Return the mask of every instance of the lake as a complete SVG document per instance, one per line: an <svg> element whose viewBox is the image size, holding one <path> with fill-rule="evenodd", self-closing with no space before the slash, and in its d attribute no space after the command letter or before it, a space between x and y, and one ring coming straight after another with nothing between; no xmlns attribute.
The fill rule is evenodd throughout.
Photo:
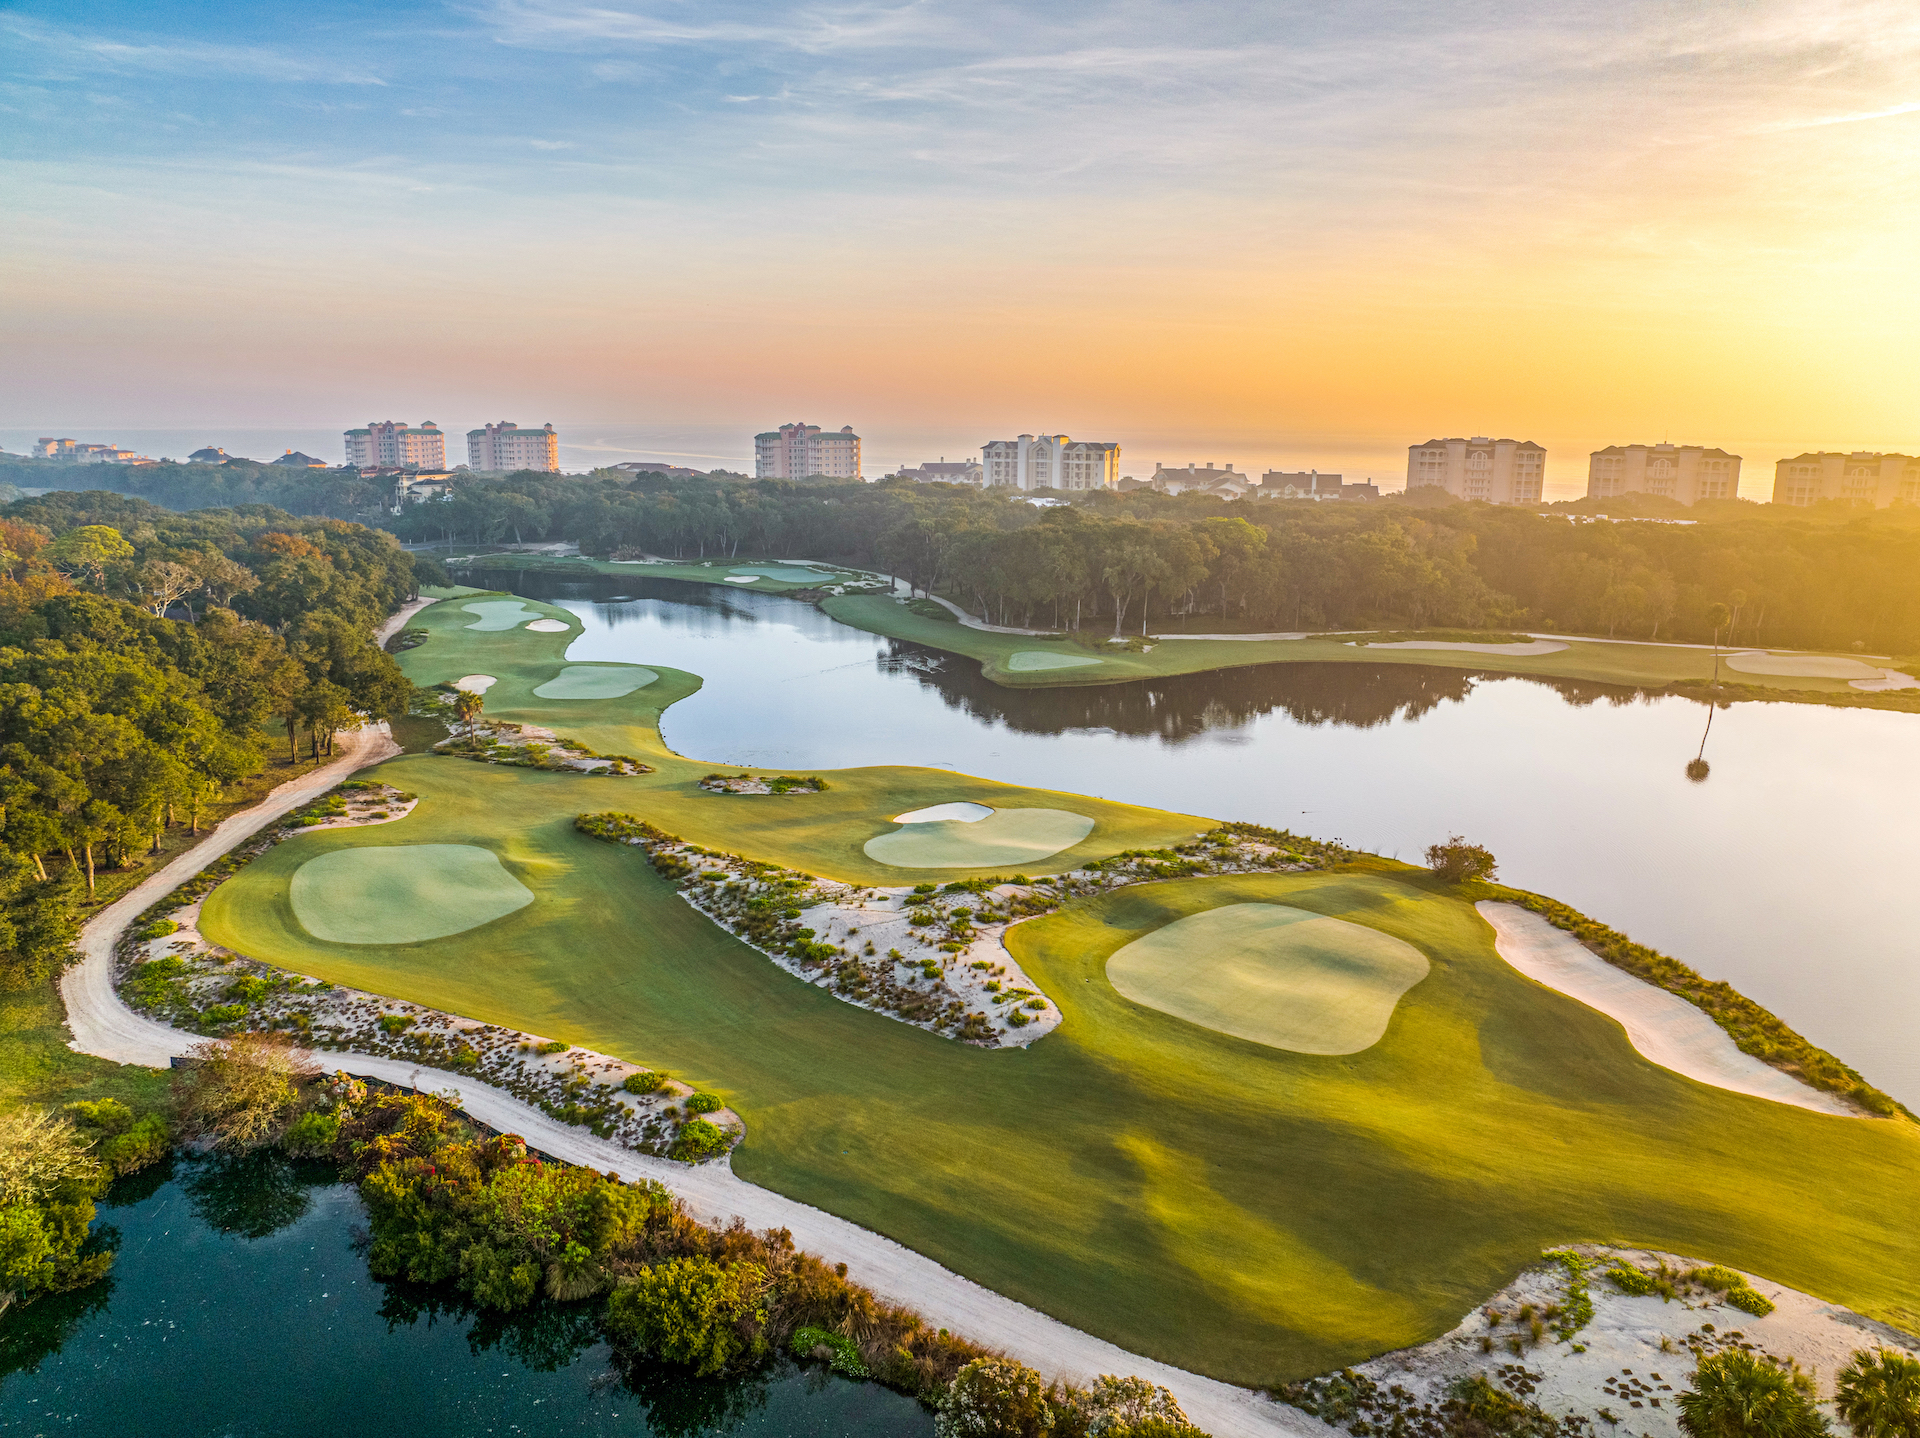
<svg viewBox="0 0 1920 1438"><path fill-rule="evenodd" d="M463 1438L486 1434L660 1436L724 1434L741 1438L929 1438L934 1420L915 1402L892 1391L781 1363L762 1378L726 1384L694 1380L652 1365L619 1372L595 1333L589 1306L542 1305L530 1318L478 1315L439 1293L373 1281L355 1244L366 1217L354 1189L335 1180L330 1166L297 1164L271 1152L239 1160L181 1157L115 1185L95 1226L117 1229L120 1249L108 1281L9 1312L0 1327L0 1433L200 1438L337 1438L344 1434Z"/></svg>
<svg viewBox="0 0 1920 1438"><path fill-rule="evenodd" d="M666 664L703 675L703 690L667 711L663 736L676 751L706 761L776 770L904 763L946 767L995 779L1290 829L1416 862L1427 845L1458 832L1496 852L1503 881L1554 896L1746 993L1909 1105L1920 1107L1920 948L1907 907L1920 834L1920 716L1789 704L1742 704L1713 713L1695 700L1637 697L1631 690L1403 665L1281 664L1112 686L1013 691L985 682L976 662L845 627L798 600L613 574L580 581L534 572L490 579L578 613L585 627L568 658ZM1703 745L1710 776L1694 783L1686 772Z"/></svg>

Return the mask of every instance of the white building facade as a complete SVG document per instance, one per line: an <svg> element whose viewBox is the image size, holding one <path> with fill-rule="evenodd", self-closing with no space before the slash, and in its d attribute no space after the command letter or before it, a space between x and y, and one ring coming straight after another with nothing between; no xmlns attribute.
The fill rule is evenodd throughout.
<svg viewBox="0 0 1920 1438"><path fill-rule="evenodd" d="M1670 498L1687 505L1710 499L1736 499L1742 458L1718 449L1662 443L1657 445L1610 446L1590 455L1588 498L1611 499L1631 492Z"/></svg>
<svg viewBox="0 0 1920 1438"><path fill-rule="evenodd" d="M525 470L555 472L559 470L557 434L551 422L539 429L521 429L517 424L505 421L467 432L468 467L479 472L501 473Z"/></svg>
<svg viewBox="0 0 1920 1438"><path fill-rule="evenodd" d="M1536 504L1541 501L1546 450L1534 442L1476 437L1436 439L1409 447L1407 490L1437 486L1458 499L1499 504Z"/></svg>
<svg viewBox="0 0 1920 1438"><path fill-rule="evenodd" d="M1823 500L1842 499L1857 505L1885 508L1898 501L1920 505L1920 457L1881 452L1811 452L1777 462L1772 503L1801 507Z"/></svg>
<svg viewBox="0 0 1920 1438"><path fill-rule="evenodd" d="M983 446L981 467L985 486L1008 487L1026 491L1044 489L1085 491L1116 488L1119 480L1120 446L1116 443L1071 440L1068 435L1022 435L1013 440L992 441Z"/></svg>
<svg viewBox="0 0 1920 1438"><path fill-rule="evenodd" d="M444 433L430 420L414 428L403 422L370 422L368 427L344 431L345 463L349 466L362 467L442 469L446 464Z"/></svg>
<svg viewBox="0 0 1920 1438"><path fill-rule="evenodd" d="M858 480L862 478L861 440L849 424L836 431L826 431L822 427L796 422L755 436L756 478L797 479L822 477Z"/></svg>

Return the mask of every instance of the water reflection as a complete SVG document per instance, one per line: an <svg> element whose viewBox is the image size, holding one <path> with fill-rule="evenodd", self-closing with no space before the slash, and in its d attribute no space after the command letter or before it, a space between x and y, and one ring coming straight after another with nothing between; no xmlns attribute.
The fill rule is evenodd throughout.
<svg viewBox="0 0 1920 1438"><path fill-rule="evenodd" d="M702 690L666 711L663 737L679 752L716 764L804 769L886 764L947 767L1041 789L1087 794L1215 818L1252 820L1415 860L1436 840L1460 832L1495 851L1507 881L1558 897L1744 991L1909 1104L1920 1103L1920 1053L1909 1037L1920 1016L1920 970L1909 915L1909 856L1920 849L1920 719L1908 714L1787 704L1741 704L1703 716L1699 702L1614 687L1394 664L1279 664L1120 685L1016 691L987 683L973 662L853 630L800 602L707 586L615 576L589 583L532 574L492 579L575 610L585 626L569 658L667 664L702 675Z"/></svg>
<svg viewBox="0 0 1920 1438"><path fill-rule="evenodd" d="M310 1209L313 1186L334 1180L332 1165L294 1160L273 1149L238 1155L184 1154L177 1162L178 1181L201 1221L214 1230L252 1239L264 1238L302 1219Z"/></svg>

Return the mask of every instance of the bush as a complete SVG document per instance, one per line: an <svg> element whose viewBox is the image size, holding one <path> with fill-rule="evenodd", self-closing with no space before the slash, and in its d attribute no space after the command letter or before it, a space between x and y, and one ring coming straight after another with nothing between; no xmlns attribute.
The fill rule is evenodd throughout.
<svg viewBox="0 0 1920 1438"><path fill-rule="evenodd" d="M789 1346L792 1357L803 1360L811 1359L825 1362L832 1371L852 1379L865 1379L871 1375L861 1359L858 1345L843 1335L813 1326L802 1326L795 1331Z"/></svg>
<svg viewBox="0 0 1920 1438"><path fill-rule="evenodd" d="M726 1136L721 1129L703 1119L696 1118L681 1126L670 1152L671 1157L684 1162L699 1162L721 1151L726 1146Z"/></svg>
<svg viewBox="0 0 1920 1438"><path fill-rule="evenodd" d="M563 1041L554 1040L540 1042L534 1048L535 1052L542 1055L550 1055L566 1052L571 1046Z"/></svg>
<svg viewBox="0 0 1920 1438"><path fill-rule="evenodd" d="M1827 1421L1815 1406L1808 1377L1741 1350L1730 1350L1702 1357L1686 1391L1677 1395L1680 1428L1691 1438L1822 1438L1828 1431Z"/></svg>
<svg viewBox="0 0 1920 1438"><path fill-rule="evenodd" d="M1725 1293L1725 1300L1730 1306L1757 1317L1763 1317L1773 1312L1776 1305L1764 1295L1748 1286L1744 1286Z"/></svg>
<svg viewBox="0 0 1920 1438"><path fill-rule="evenodd" d="M1835 1408L1857 1438L1920 1438L1920 1359L1884 1349L1874 1352L1857 1351L1846 1368L1841 1371L1836 1385Z"/></svg>
<svg viewBox="0 0 1920 1438"><path fill-rule="evenodd" d="M330 1153L339 1136L340 1120L336 1115L311 1110L299 1117L287 1130L282 1141L288 1151L298 1156L317 1156Z"/></svg>
<svg viewBox="0 0 1920 1438"><path fill-rule="evenodd" d="M1170 1391L1141 1378L1104 1375L1084 1394L1076 1395L1075 1404L1090 1438L1198 1438L1205 1437L1188 1419Z"/></svg>
<svg viewBox="0 0 1920 1438"><path fill-rule="evenodd" d="M1650 1296L1658 1291L1658 1282L1655 1277L1621 1260L1608 1270L1606 1275L1621 1292L1634 1296Z"/></svg>
<svg viewBox="0 0 1920 1438"><path fill-rule="evenodd" d="M714 1112L726 1106L718 1096L702 1092L693 1095L686 1100L685 1106L688 1112L701 1115Z"/></svg>
<svg viewBox="0 0 1920 1438"><path fill-rule="evenodd" d="M611 1338L635 1351L692 1369L698 1377L712 1377L744 1361L757 1361L767 1350L758 1326L765 1320L761 1301L768 1278L756 1264L738 1264L724 1268L709 1257L698 1256L670 1260L645 1269L638 1277L616 1289L609 1301L605 1325Z"/></svg>
<svg viewBox="0 0 1920 1438"><path fill-rule="evenodd" d="M657 1072L646 1070L641 1070L627 1076L621 1087L627 1092L636 1095L644 1095L659 1091L666 1083L665 1077Z"/></svg>
<svg viewBox="0 0 1920 1438"><path fill-rule="evenodd" d="M382 1014L377 1023L382 1032L391 1035L401 1033L415 1022L413 1016L401 1014Z"/></svg>
<svg viewBox="0 0 1920 1438"><path fill-rule="evenodd" d="M180 926L176 922L165 919L158 919L136 930L133 936L136 940L149 941L161 938L179 931Z"/></svg>
<svg viewBox="0 0 1920 1438"><path fill-rule="evenodd" d="M1456 884L1474 880L1490 880L1496 875L1497 863L1492 853L1484 847L1472 844L1456 834L1443 843L1430 846L1426 852L1426 860L1431 870L1443 881Z"/></svg>
<svg viewBox="0 0 1920 1438"><path fill-rule="evenodd" d="M936 1419L936 1438L1045 1438L1053 1429L1055 1418L1046 1383L1037 1372L1011 1360L982 1358L972 1361L959 1371L941 1402Z"/></svg>

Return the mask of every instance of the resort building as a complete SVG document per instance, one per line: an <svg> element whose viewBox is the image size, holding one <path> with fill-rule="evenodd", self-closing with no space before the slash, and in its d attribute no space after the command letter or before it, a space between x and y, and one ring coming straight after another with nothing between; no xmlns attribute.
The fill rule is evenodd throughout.
<svg viewBox="0 0 1920 1438"><path fill-rule="evenodd" d="M923 483L939 482L982 486L985 482L985 469L982 461L972 460L949 462L943 456L938 462L924 462L917 468L902 467L896 471L895 477Z"/></svg>
<svg viewBox="0 0 1920 1438"><path fill-rule="evenodd" d="M345 463L351 467L388 467L438 469L446 466L444 434L431 420L416 428L401 422L370 422L368 427L344 431Z"/></svg>
<svg viewBox="0 0 1920 1438"><path fill-rule="evenodd" d="M194 451L187 456L187 463L198 463L221 464L227 463L233 457L228 455L223 447L208 446Z"/></svg>
<svg viewBox="0 0 1920 1438"><path fill-rule="evenodd" d="M674 479L691 479L703 476L707 472L687 467L674 466L648 461L627 461L614 464L610 468L624 473L639 474L655 474Z"/></svg>
<svg viewBox="0 0 1920 1438"><path fill-rule="evenodd" d="M756 478L803 479L818 477L859 480L862 476L861 440L848 425L837 431L825 431L821 427L795 422L755 436Z"/></svg>
<svg viewBox="0 0 1920 1438"><path fill-rule="evenodd" d="M292 467L319 468L327 467L326 462L299 451L289 449L281 456L271 461L272 465Z"/></svg>
<svg viewBox="0 0 1920 1438"><path fill-rule="evenodd" d="M1267 471L1263 475L1255 497L1264 498L1306 499L1315 501L1379 499L1378 486L1370 482L1344 483L1341 474L1327 474L1311 470L1304 472Z"/></svg>
<svg viewBox="0 0 1920 1438"><path fill-rule="evenodd" d="M505 421L467 432L468 467L476 472L503 473L526 470L559 472L557 433L550 422L540 429L522 430L517 424Z"/></svg>
<svg viewBox="0 0 1920 1438"><path fill-rule="evenodd" d="M448 497L454 488L456 474L443 469L433 471L405 470L378 477L388 479L392 486L389 510L394 514L399 515L408 503L420 503Z"/></svg>
<svg viewBox="0 0 1920 1438"><path fill-rule="evenodd" d="M1153 490L1171 495L1197 490L1216 492L1226 498L1242 498L1255 489L1247 475L1236 470L1230 461L1224 468L1209 460L1204 466L1191 462L1183 468L1169 468L1156 461L1154 475L1146 482Z"/></svg>
<svg viewBox="0 0 1920 1438"><path fill-rule="evenodd" d="M1040 435L1024 434L1013 440L992 441L982 447L981 468L986 486L1033 490L1094 490L1115 488L1119 481L1120 446L1116 443L1071 440L1066 434Z"/></svg>
<svg viewBox="0 0 1920 1438"><path fill-rule="evenodd" d="M69 438L43 438L38 438L28 453L35 457L48 458L74 463L108 463L140 465L154 463L151 459L115 445L77 442Z"/></svg>
<svg viewBox="0 0 1920 1438"><path fill-rule="evenodd" d="M1608 500L1631 492L1665 497L1690 506L1700 500L1737 498L1741 458L1723 450L1663 443L1656 445L1611 446L1591 454L1587 497Z"/></svg>
<svg viewBox="0 0 1920 1438"><path fill-rule="evenodd" d="M1435 439L1409 447L1407 490L1435 486L1460 499L1498 504L1535 504L1541 501L1546 451L1536 443L1478 437Z"/></svg>
<svg viewBox="0 0 1920 1438"><path fill-rule="evenodd" d="M1894 453L1864 452L1812 452L1777 461L1772 503L1803 507L1822 500L1841 499L1860 505L1884 509L1897 501L1920 504L1920 457Z"/></svg>

